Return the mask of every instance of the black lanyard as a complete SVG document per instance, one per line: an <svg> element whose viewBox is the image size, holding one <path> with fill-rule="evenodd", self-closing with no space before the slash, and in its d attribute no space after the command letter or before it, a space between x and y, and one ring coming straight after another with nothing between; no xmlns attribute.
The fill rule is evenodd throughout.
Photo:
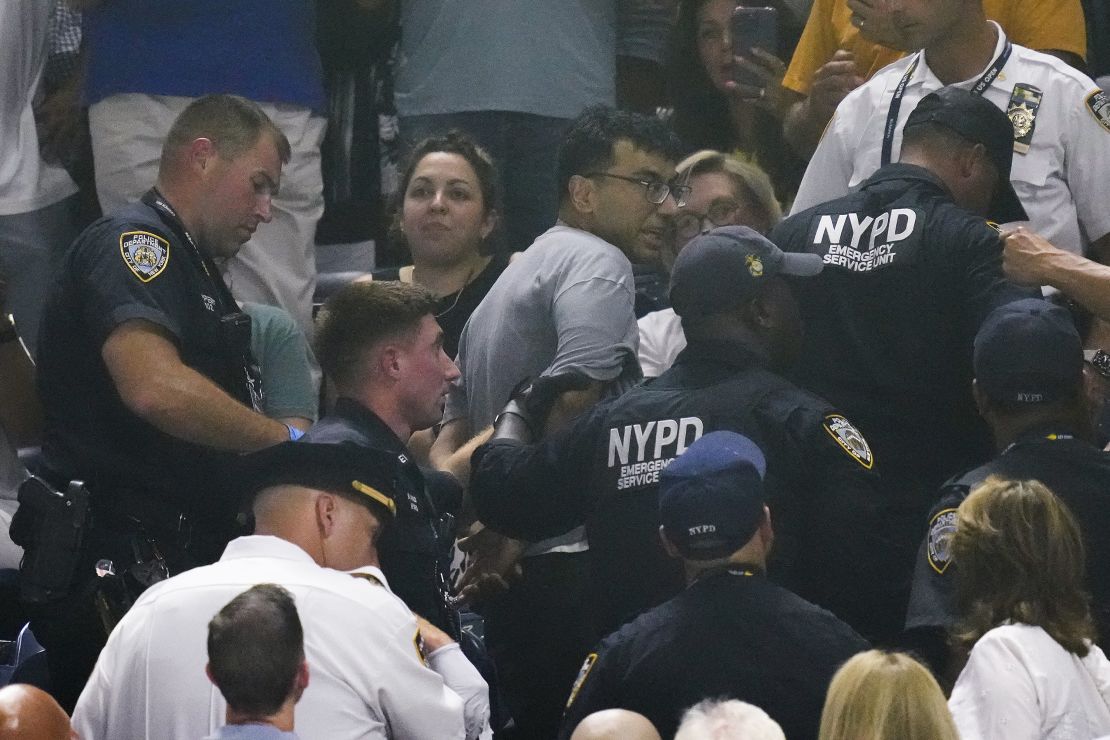
<svg viewBox="0 0 1110 740"><path fill-rule="evenodd" d="M907 69L896 88L889 108L884 130L881 155L881 165L885 166L891 162L892 146L902 100L906 88L925 52L920 50ZM1012 43L1007 40L1002 51L971 89L972 94L982 95L998 76L1005 65L1012 51Z"/></svg>

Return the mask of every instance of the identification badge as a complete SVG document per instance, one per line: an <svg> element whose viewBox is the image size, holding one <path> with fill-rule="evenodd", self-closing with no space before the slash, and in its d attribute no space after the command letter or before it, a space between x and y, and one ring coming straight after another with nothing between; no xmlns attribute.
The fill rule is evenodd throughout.
<svg viewBox="0 0 1110 740"><path fill-rule="evenodd" d="M128 231L120 235L119 239L121 255L125 263L132 273L144 283L149 282L162 273L168 263L169 257L169 241L155 234L144 231Z"/></svg>
<svg viewBox="0 0 1110 740"><path fill-rule="evenodd" d="M951 541L956 529L957 510L953 507L939 511L930 521L927 539L926 556L929 564L936 573L943 575L951 562Z"/></svg>
<svg viewBox="0 0 1110 740"><path fill-rule="evenodd" d="M1106 131L1110 132L1110 99L1104 91L1100 90L1096 90L1087 96L1085 100L1086 106L1095 119Z"/></svg>
<svg viewBox="0 0 1110 740"><path fill-rule="evenodd" d="M1007 114L1013 127L1014 143L1014 153L1025 155L1029 151L1036 124L1036 117L1043 95L1042 91L1037 87L1023 83L1019 83L1014 87L1007 110Z"/></svg>

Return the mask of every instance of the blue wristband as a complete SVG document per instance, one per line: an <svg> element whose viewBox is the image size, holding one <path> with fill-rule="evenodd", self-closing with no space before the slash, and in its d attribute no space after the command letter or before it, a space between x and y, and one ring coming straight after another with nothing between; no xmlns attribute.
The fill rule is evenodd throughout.
<svg viewBox="0 0 1110 740"><path fill-rule="evenodd" d="M285 424L286 428L288 429L290 441L296 441L304 436L304 432L289 424Z"/></svg>

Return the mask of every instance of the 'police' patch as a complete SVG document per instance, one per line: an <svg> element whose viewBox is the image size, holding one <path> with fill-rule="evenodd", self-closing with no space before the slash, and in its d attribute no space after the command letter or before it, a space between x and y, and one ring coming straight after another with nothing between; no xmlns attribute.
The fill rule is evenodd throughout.
<svg viewBox="0 0 1110 740"><path fill-rule="evenodd" d="M1096 90L1086 97L1085 102L1088 109L1102 127L1110 133L1110 98L1103 90Z"/></svg>
<svg viewBox="0 0 1110 740"><path fill-rule="evenodd" d="M120 235L120 248L123 259L128 268L144 283L149 282L162 273L168 263L169 255L169 243L166 239L146 231L129 231Z"/></svg>
<svg viewBox="0 0 1110 740"><path fill-rule="evenodd" d="M847 454L869 470L873 468L873 454L865 438L844 416L837 414L826 415L823 425L825 429Z"/></svg>
<svg viewBox="0 0 1110 740"><path fill-rule="evenodd" d="M575 700L582 687L598 658L598 653L590 653L586 658L574 683L569 697L566 706L568 710Z"/></svg>
<svg viewBox="0 0 1110 740"><path fill-rule="evenodd" d="M951 562L951 541L956 529L956 522L957 510L953 508L940 510L930 521L927 539L926 556L930 566L939 574L943 574Z"/></svg>

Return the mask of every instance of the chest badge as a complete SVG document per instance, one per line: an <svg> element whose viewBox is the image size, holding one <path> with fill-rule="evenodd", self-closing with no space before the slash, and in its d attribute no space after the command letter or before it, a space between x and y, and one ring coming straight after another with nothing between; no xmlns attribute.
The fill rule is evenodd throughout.
<svg viewBox="0 0 1110 740"><path fill-rule="evenodd" d="M1014 152L1023 155L1029 151L1036 123L1036 118L1043 95L1042 91L1037 87L1023 83L1019 83L1014 87L1007 110L1007 114L1013 127L1014 143Z"/></svg>
<svg viewBox="0 0 1110 740"><path fill-rule="evenodd" d="M943 574L951 562L951 541L956 529L957 509L950 508L939 511L930 521L927 539L926 556L929 564L936 573Z"/></svg>
<svg viewBox="0 0 1110 740"><path fill-rule="evenodd" d="M826 431L840 446L846 453L866 469L872 469L874 460L870 446L860 431L843 416L838 414L830 414L825 417L823 426Z"/></svg>
<svg viewBox="0 0 1110 740"><path fill-rule="evenodd" d="M1096 120L1106 131L1110 132L1110 98L1103 90L1097 90L1087 96L1085 100L1086 106Z"/></svg>
<svg viewBox="0 0 1110 740"><path fill-rule="evenodd" d="M120 235L119 239L121 255L125 263L132 273L144 283L149 282L159 276L163 271L168 263L169 255L169 243L166 239L146 231L128 231Z"/></svg>

